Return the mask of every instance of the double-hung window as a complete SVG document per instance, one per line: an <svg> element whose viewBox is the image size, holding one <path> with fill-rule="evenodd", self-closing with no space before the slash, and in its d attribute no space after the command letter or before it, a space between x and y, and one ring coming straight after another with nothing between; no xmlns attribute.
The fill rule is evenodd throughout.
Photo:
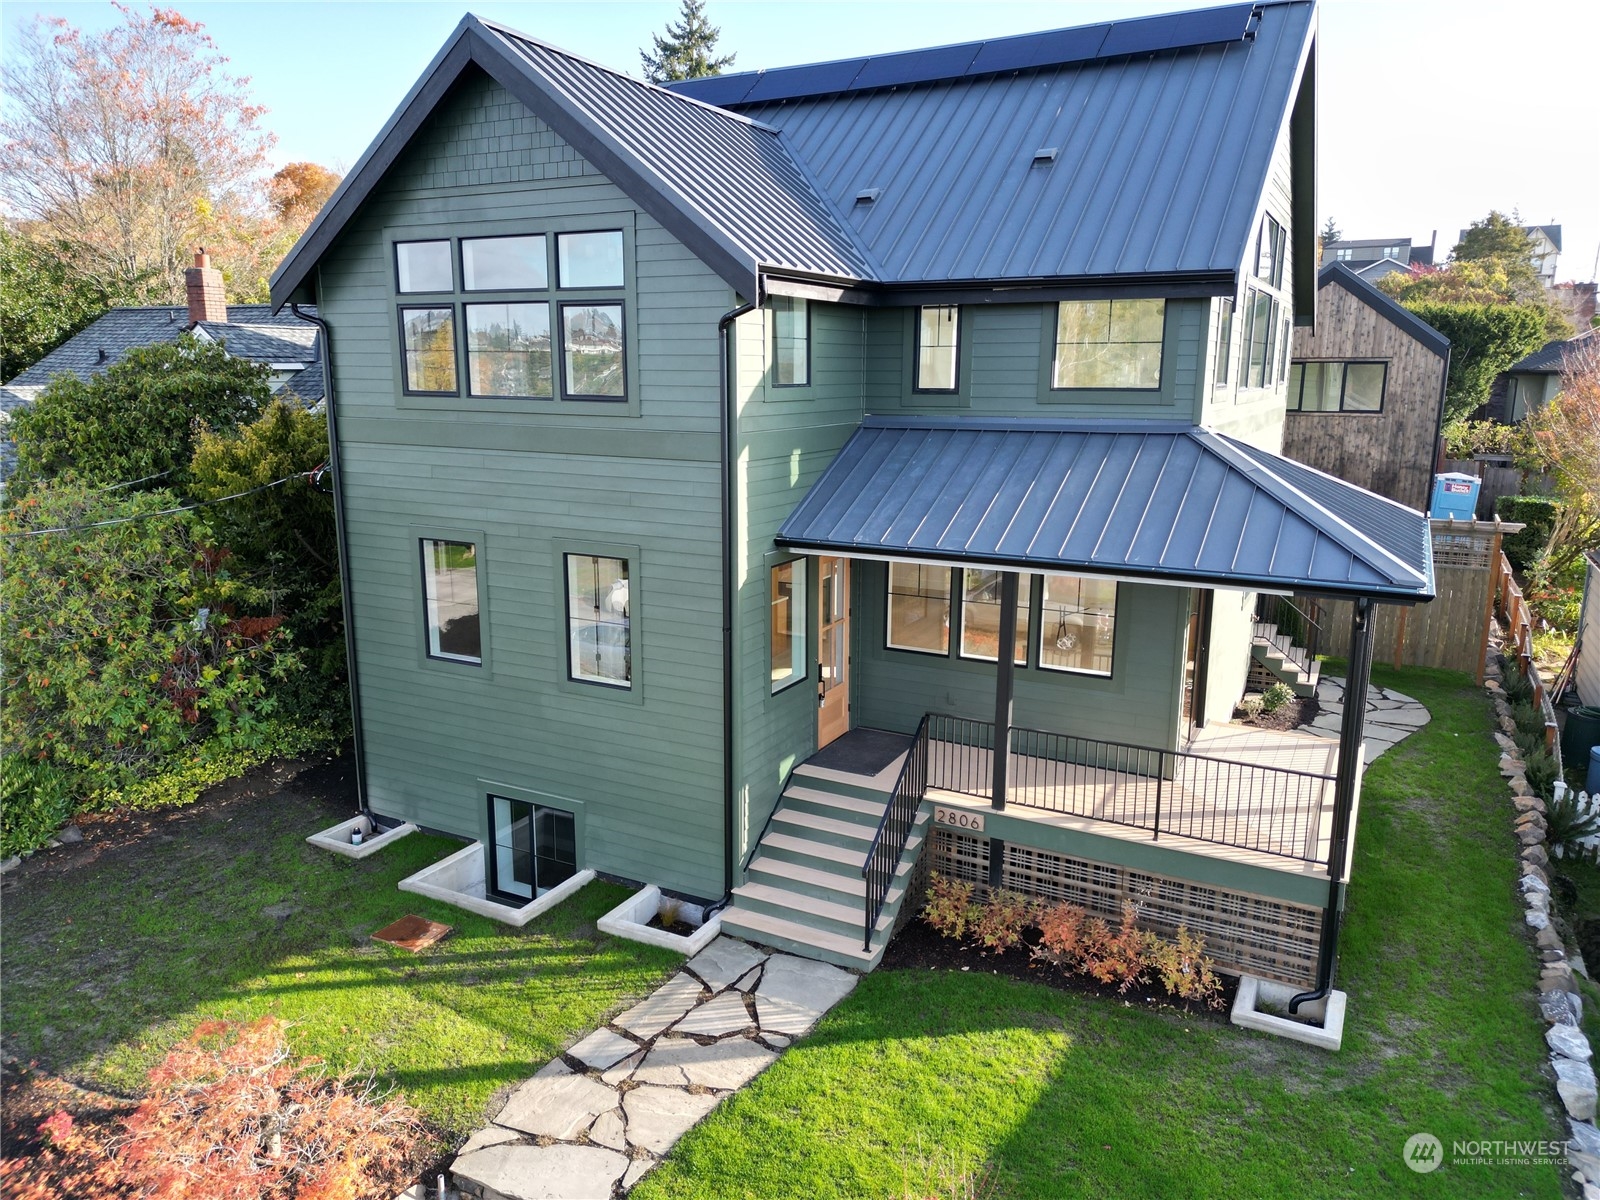
<svg viewBox="0 0 1600 1200"><path fill-rule="evenodd" d="M394 243L402 355L402 387L407 395L454 396L506 400L619 402L627 399L625 313L626 245L622 229L586 231L536 232ZM464 358L464 378L457 365Z"/></svg>
<svg viewBox="0 0 1600 1200"><path fill-rule="evenodd" d="M887 607L887 644L889 648L939 655L948 655L950 641L951 569L912 563L889 563Z"/></svg>

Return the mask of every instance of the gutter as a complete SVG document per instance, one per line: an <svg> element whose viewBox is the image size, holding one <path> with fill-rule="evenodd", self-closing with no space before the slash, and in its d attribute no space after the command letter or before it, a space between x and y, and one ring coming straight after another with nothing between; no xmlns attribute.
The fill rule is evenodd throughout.
<svg viewBox="0 0 1600 1200"><path fill-rule="evenodd" d="M734 886L734 822L736 782L734 776L734 580L735 493L733 472L736 398L732 378L729 330L735 320L756 308L758 301L749 301L726 312L718 322L721 558L722 582L722 615L724 863L724 898L729 896Z"/></svg>
<svg viewBox="0 0 1600 1200"><path fill-rule="evenodd" d="M351 705L353 752L359 813L375 821L367 803L364 744L351 590L347 530L333 376L331 361L331 328L323 318L302 311L298 303L291 303L290 308L296 317L316 325L320 332L320 357L324 380L324 405L327 418L330 468L332 472L337 555L341 586L341 602L346 648L348 687Z"/></svg>

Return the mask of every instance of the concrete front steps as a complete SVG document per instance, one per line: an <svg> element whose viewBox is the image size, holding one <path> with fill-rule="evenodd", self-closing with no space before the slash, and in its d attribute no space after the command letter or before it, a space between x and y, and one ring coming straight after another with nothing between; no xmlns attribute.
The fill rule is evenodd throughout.
<svg viewBox="0 0 1600 1200"><path fill-rule="evenodd" d="M1278 632L1274 624L1257 627L1265 630L1265 634L1257 633L1252 640L1252 657L1274 678L1290 687L1298 698L1314 696L1320 675L1320 662L1314 660L1308 673L1288 658L1291 642L1287 636Z"/></svg>
<svg viewBox="0 0 1600 1200"><path fill-rule="evenodd" d="M931 815L926 809L918 814L875 929L870 952L863 949L866 886L861 869L890 795L874 788L868 778L802 765L794 772L748 870L746 882L733 890L733 903L722 913L723 933L847 968L870 972L880 962L905 897L911 873L927 839Z"/></svg>

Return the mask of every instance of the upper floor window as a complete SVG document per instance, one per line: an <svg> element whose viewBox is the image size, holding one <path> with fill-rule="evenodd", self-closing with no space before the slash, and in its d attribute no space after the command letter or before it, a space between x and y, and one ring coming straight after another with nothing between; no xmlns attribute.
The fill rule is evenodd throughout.
<svg viewBox="0 0 1600 1200"><path fill-rule="evenodd" d="M1223 387L1228 384L1231 370L1231 355L1235 306L1235 300L1230 297L1220 302L1216 337L1214 387Z"/></svg>
<svg viewBox="0 0 1600 1200"><path fill-rule="evenodd" d="M1057 389L1159 389L1165 308L1163 299L1065 301L1059 302L1052 386Z"/></svg>
<svg viewBox="0 0 1600 1200"><path fill-rule="evenodd" d="M1350 248L1335 248L1335 257L1336 261L1351 261L1354 257L1354 250Z"/></svg>
<svg viewBox="0 0 1600 1200"><path fill-rule="evenodd" d="M502 235L394 243L397 289L400 294L429 293L436 297L425 304L399 304L403 390L410 395L458 395L461 387L458 357L464 354L467 396L499 399L621 401L627 396L624 298L614 293L625 284L623 232L611 230L575 233Z"/></svg>
<svg viewBox="0 0 1600 1200"><path fill-rule="evenodd" d="M1247 354L1242 382L1246 388L1271 387L1275 381L1274 370L1278 322L1277 315L1278 301L1261 288L1252 287L1247 290L1247 305L1245 339Z"/></svg>
<svg viewBox="0 0 1600 1200"><path fill-rule="evenodd" d="M1384 259L1401 259L1405 253L1405 247L1402 245L1393 245L1384 248L1383 255Z"/></svg>
<svg viewBox="0 0 1600 1200"><path fill-rule="evenodd" d="M1287 406L1290 411L1313 412L1360 412L1375 413L1381 411L1385 392L1387 364L1382 362L1355 362L1320 361L1292 363L1289 373Z"/></svg>
<svg viewBox="0 0 1600 1200"><path fill-rule="evenodd" d="M775 386L804 386L810 384L810 303L804 298L778 295L771 298L773 317L772 381Z"/></svg>
<svg viewBox="0 0 1600 1200"><path fill-rule="evenodd" d="M1285 229L1272 217L1268 215L1263 218L1258 234L1256 276L1270 284L1274 288L1281 288L1283 283L1286 240Z"/></svg>
<svg viewBox="0 0 1600 1200"><path fill-rule="evenodd" d="M925 392L953 392L957 390L958 379L960 310L957 306L923 306L919 312L915 390Z"/></svg>

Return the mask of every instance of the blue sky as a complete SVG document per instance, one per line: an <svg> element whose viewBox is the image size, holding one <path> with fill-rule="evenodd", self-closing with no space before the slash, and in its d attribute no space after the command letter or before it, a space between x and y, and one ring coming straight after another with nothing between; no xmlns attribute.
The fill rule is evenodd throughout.
<svg viewBox="0 0 1600 1200"><path fill-rule="evenodd" d="M1319 223L1331 213L1347 236L1409 236L1425 244L1436 229L1442 257L1462 226L1493 208L1519 211L1525 222L1564 225L1561 279L1594 279L1600 242L1600 136L1594 131L1592 98L1600 36L1600 5L1591 0L1324 0L1321 16ZM236 73L252 77L252 96L270 110L265 122L278 136L277 161L307 159L343 169L354 163L465 11L469 9L617 69L640 74L638 48L677 14L677 0L510 3L303 3L289 2L187 3L169 0L170 6L205 24ZM1057 0L1053 3L919 0L710 0L708 11L741 70L953 42L1203 6L1195 0ZM0 66L17 27L37 13L57 14L86 29L115 23L117 14L104 0L36 5L6 2Z"/></svg>

